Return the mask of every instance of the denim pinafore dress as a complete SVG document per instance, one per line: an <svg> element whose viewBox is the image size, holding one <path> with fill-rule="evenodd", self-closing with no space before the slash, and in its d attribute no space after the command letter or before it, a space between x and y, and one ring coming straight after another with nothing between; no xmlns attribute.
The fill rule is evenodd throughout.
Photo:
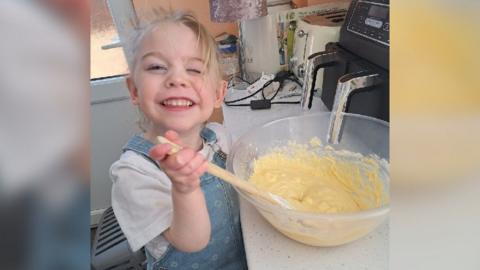
<svg viewBox="0 0 480 270"><path fill-rule="evenodd" d="M242 234L240 220L238 198L237 194L231 185L206 172L200 177L201 187L204 193L211 224L211 237L207 246L199 252L190 253L182 252L169 245L166 251L160 258L156 259L146 250L147 262L147 270L184 269L213 270L217 269L222 270L239 270L248 269L245 254ZM208 147L212 147L214 154L212 162L225 169L225 159L226 155L222 152L216 142L217 141L215 132L205 127L201 132L201 136ZM150 142L139 135L135 135L127 144L123 149L123 151L129 150L137 152L158 166L148 155L149 149L155 145Z"/></svg>

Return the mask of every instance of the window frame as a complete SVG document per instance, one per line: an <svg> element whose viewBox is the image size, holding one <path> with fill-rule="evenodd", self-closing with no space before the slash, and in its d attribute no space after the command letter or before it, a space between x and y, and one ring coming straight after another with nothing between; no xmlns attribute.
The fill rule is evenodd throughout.
<svg viewBox="0 0 480 270"><path fill-rule="evenodd" d="M101 50L107 50L117 48L122 48L124 56L126 55L125 47L123 45L127 39L130 33L135 29L135 25L130 22L138 22L138 18L135 10L133 0L105 0L106 5L112 19L115 30L116 30L117 36L113 37L113 42L101 45ZM108 81L113 78L120 77L124 77L128 74L121 73L103 77L91 78L90 80L91 82Z"/></svg>
<svg viewBox="0 0 480 270"><path fill-rule="evenodd" d="M134 25L130 22L138 22L138 17L135 10L133 0L106 0L107 6L111 16L118 35L117 41L113 43L104 45L101 47L105 49L120 47L124 48L123 47L124 40L127 40L129 33L134 30Z"/></svg>

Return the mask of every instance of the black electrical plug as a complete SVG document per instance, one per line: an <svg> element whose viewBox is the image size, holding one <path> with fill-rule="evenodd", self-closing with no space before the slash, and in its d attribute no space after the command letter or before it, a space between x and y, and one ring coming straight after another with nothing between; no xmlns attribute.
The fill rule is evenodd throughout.
<svg viewBox="0 0 480 270"><path fill-rule="evenodd" d="M269 109L271 108L271 101L267 99L263 99L261 100L251 100L250 105L250 106L252 110Z"/></svg>
<svg viewBox="0 0 480 270"><path fill-rule="evenodd" d="M272 80L275 81L282 83L285 79L289 78L289 77L293 74L287 71L278 71L280 72L276 73L275 78Z"/></svg>

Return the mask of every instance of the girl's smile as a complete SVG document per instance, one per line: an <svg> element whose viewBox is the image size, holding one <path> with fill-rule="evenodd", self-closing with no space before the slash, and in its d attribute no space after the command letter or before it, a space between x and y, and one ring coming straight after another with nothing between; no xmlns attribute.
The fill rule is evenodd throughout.
<svg viewBox="0 0 480 270"><path fill-rule="evenodd" d="M165 99L159 103L163 106L165 110L172 111L182 111L191 109L192 107L196 105L194 101L187 97L172 97Z"/></svg>

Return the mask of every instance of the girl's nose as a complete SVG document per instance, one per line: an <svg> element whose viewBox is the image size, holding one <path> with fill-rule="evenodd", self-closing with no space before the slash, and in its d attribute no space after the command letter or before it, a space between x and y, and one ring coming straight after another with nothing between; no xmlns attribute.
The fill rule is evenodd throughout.
<svg viewBox="0 0 480 270"><path fill-rule="evenodd" d="M182 72L175 71L177 72L173 71L167 78L165 84L166 82L167 87L186 87L187 85L187 81L185 77L181 74L180 73Z"/></svg>

